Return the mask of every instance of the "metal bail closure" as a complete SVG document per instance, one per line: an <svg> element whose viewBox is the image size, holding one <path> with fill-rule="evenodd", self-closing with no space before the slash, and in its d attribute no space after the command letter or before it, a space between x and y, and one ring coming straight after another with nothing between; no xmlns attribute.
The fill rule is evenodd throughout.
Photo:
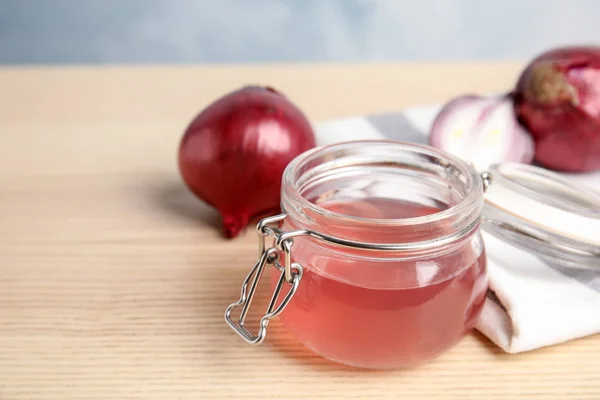
<svg viewBox="0 0 600 400"><path fill-rule="evenodd" d="M295 293L303 274L303 270L300 264L291 262L291 250L293 243L292 238L281 240L281 235L285 233L280 228L269 226L284 220L288 214L282 214L266 218L260 221L256 228L259 239L259 258L243 282L240 297L238 301L229 305L225 313L225 320L232 329L248 343L252 345L259 345L265 339L267 327L271 319L276 317L284 310ZM280 276L265 313L260 320L258 333L254 336L245 326L245 319L259 283L265 268L269 264L275 266L280 272ZM291 287L278 306L276 305L284 283L289 283ZM236 325L231 316L234 309L243 307ZM271 247L266 248L266 239L272 236L274 240ZM284 252L284 266L279 262L280 252Z"/></svg>
<svg viewBox="0 0 600 400"><path fill-rule="evenodd" d="M560 262L564 265L578 268L595 269L600 268L600 194L584 185L576 185L558 174L535 166L516 163L502 163L493 166L482 175L485 191L485 202L483 224L483 230L552 262Z"/></svg>

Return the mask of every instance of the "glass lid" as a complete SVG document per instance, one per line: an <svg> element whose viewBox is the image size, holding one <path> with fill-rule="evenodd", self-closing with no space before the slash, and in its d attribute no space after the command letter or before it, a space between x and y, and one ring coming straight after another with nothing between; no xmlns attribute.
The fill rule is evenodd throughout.
<svg viewBox="0 0 600 400"><path fill-rule="evenodd" d="M600 267L600 194L585 186L573 184L557 174L539 167L517 163L503 163L492 166L483 176L486 188L483 227L484 231L544 258L550 258L576 268L596 269Z"/></svg>

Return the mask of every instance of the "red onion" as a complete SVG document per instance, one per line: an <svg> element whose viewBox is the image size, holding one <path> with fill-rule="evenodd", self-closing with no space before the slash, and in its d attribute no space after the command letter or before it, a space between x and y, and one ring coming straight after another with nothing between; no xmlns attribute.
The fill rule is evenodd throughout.
<svg viewBox="0 0 600 400"><path fill-rule="evenodd" d="M496 97L484 97L472 95L465 95L452 100L445 105L435 118L430 132L429 141L431 145L470 162L480 171L484 171L492 164L507 161L529 163L533 160L533 141L529 134L518 124L514 113L512 99L506 96Z"/></svg>
<svg viewBox="0 0 600 400"><path fill-rule="evenodd" d="M198 114L185 131L179 147L179 168L183 179L191 191L202 200L216 208L222 216L224 236L234 238L256 216L279 208L281 181L284 169L293 158L316 145L314 134L310 123L300 110L283 95L271 88L254 86L248 86L229 93L215 101Z"/></svg>
<svg viewBox="0 0 600 400"><path fill-rule="evenodd" d="M548 168L562 171L577 172L591 171L600 169L600 47L566 47L554 49L541 54L537 57L525 68L518 81L515 91L515 109L520 122L530 131L536 143L535 158L540 164Z"/></svg>

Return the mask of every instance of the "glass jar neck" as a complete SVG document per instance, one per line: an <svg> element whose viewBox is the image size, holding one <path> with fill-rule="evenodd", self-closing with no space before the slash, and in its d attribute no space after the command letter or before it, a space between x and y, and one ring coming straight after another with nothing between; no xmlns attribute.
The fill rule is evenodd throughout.
<svg viewBox="0 0 600 400"><path fill-rule="evenodd" d="M483 186L481 178L473 167L458 159L429 147L408 143L388 141L360 141L342 143L314 149L298 157L289 164L284 173L282 189L282 208L288 215L286 222L294 229L307 229L348 240L384 244L401 243L419 245L424 249L433 250L443 244L461 240L478 227L483 205Z"/></svg>

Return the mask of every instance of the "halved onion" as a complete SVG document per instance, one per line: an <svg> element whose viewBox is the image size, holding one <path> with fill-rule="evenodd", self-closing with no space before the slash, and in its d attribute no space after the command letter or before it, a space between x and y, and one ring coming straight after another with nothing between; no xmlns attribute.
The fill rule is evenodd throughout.
<svg viewBox="0 0 600 400"><path fill-rule="evenodd" d="M505 161L532 163L534 152L534 142L530 135L518 122L515 116L512 100L509 96L489 97L468 95L456 98L447 103L438 114L432 126L429 139L431 145L472 163L478 171L483 171L493 164Z"/></svg>

